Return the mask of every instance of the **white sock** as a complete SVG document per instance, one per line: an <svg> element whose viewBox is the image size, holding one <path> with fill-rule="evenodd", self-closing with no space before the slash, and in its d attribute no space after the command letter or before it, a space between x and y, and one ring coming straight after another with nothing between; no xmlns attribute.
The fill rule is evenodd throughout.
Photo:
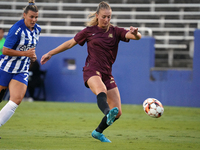
<svg viewBox="0 0 200 150"><path fill-rule="evenodd" d="M4 124L11 118L15 111L18 106L17 104L10 100L9 101L1 110L0 113L0 127Z"/></svg>

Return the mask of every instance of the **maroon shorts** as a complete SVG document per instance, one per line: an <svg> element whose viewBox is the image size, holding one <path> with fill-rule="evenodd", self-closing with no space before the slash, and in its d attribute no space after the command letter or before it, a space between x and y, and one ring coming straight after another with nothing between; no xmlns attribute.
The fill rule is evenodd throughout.
<svg viewBox="0 0 200 150"><path fill-rule="evenodd" d="M100 73L99 71L89 70L84 70L83 72L83 76L84 82L86 87L89 88L88 84L87 83L88 79L93 76L100 76L107 89L108 90L112 89L116 87L117 87L116 83L113 76L108 74Z"/></svg>

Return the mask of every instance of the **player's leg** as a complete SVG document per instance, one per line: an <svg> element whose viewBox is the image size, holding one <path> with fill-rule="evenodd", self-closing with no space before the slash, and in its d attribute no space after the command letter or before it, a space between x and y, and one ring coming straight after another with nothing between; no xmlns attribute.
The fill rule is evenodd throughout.
<svg viewBox="0 0 200 150"><path fill-rule="evenodd" d="M13 81L12 79L9 85L10 96L10 100L17 104L18 105L19 105L24 97L25 94L27 89L27 85L23 83L13 79Z"/></svg>
<svg viewBox="0 0 200 150"><path fill-rule="evenodd" d="M88 85L92 92L96 95L97 95L97 104L100 110L106 115L109 111L110 110L109 106L107 102L107 91L106 87L102 81L102 80L100 76L93 76L89 78L87 82Z"/></svg>
<svg viewBox="0 0 200 150"><path fill-rule="evenodd" d="M107 89L100 76L93 76L88 79L87 83L93 93L97 95L97 102L98 106L100 109L105 115L101 121L98 127L92 132L92 136L97 139L98 139L102 142L111 142L110 140L105 137L102 133L106 128L114 122L115 118L118 113L118 108L116 107L110 110L110 108L107 102ZM110 84L110 79L108 79L108 80ZM113 91L109 92L112 93L112 92ZM109 95L111 95L110 93Z"/></svg>
<svg viewBox="0 0 200 150"><path fill-rule="evenodd" d="M24 74L22 73L17 75L10 81L9 85L10 99L6 105L1 109L0 114L0 126L2 126L4 124L11 118L19 104L20 104L25 94L27 87L27 79L26 81L27 74Z"/></svg>
<svg viewBox="0 0 200 150"><path fill-rule="evenodd" d="M105 129L111 125L112 125L113 122L120 117L122 113L121 106L121 101L119 91L117 87L114 88L107 91L107 100L111 110L109 111L107 115L104 116L101 122L97 128L92 132L92 136L97 139L98 139L103 142L111 142L110 140L105 137L102 133Z"/></svg>
<svg viewBox="0 0 200 150"><path fill-rule="evenodd" d="M107 123L108 125L112 125L112 124L116 119L117 117L118 119L121 114L121 101L119 91L113 76L111 74L109 75L104 75L103 77L103 81L105 84L107 88L107 101L111 110L109 112L107 115Z"/></svg>
<svg viewBox="0 0 200 150"><path fill-rule="evenodd" d="M120 117L122 113L121 106L121 101L119 92L118 87L116 87L107 91L107 100L110 110L107 112L99 125L96 130L97 131L101 133L110 125L112 125L113 122Z"/></svg>
<svg viewBox="0 0 200 150"><path fill-rule="evenodd" d="M101 77L96 75L97 76L93 75L95 76L91 76L88 80L87 83L92 92L96 95L97 95L102 92L107 93L107 91L106 87L102 81Z"/></svg>
<svg viewBox="0 0 200 150"><path fill-rule="evenodd" d="M107 101L110 108L111 109L115 108L116 106L118 109L118 113L116 117L117 118L119 118L121 115L122 114L121 103L120 93L119 92L118 87L116 87L107 91Z"/></svg>
<svg viewBox="0 0 200 150"><path fill-rule="evenodd" d="M99 76L93 76L88 79L87 84L91 90L96 96L97 94L97 104L99 108L105 115L99 125L92 133L92 137L93 137L101 141L102 142L111 142L110 140L105 137L102 133L108 126L106 123L107 118L106 115L109 111L110 110L109 106L107 102L107 91L106 87L102 81L101 77Z"/></svg>

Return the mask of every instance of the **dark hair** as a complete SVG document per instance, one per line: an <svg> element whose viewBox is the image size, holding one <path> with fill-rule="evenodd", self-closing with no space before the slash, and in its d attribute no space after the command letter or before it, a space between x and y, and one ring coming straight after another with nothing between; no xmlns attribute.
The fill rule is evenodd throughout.
<svg viewBox="0 0 200 150"><path fill-rule="evenodd" d="M29 0L29 5L27 5L24 9L24 13L26 13L27 14L29 10L33 11L34 12L38 12L38 9L36 5L35 6L35 1L33 0Z"/></svg>

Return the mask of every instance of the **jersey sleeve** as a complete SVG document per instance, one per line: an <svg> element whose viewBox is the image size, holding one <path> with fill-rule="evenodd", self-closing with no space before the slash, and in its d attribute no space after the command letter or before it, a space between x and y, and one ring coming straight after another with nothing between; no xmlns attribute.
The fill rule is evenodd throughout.
<svg viewBox="0 0 200 150"><path fill-rule="evenodd" d="M79 45L83 46L87 40L87 28L84 29L76 34L74 38L74 39Z"/></svg>
<svg viewBox="0 0 200 150"><path fill-rule="evenodd" d="M16 27L14 26L12 27L11 27L9 31L5 41L4 46L11 49L14 49L17 42L18 40L19 42L21 28L20 27Z"/></svg>
<svg viewBox="0 0 200 150"><path fill-rule="evenodd" d="M117 33L121 41L128 42L131 40L129 38L128 40L125 36L127 32L128 32L130 31L123 28L116 27Z"/></svg>

